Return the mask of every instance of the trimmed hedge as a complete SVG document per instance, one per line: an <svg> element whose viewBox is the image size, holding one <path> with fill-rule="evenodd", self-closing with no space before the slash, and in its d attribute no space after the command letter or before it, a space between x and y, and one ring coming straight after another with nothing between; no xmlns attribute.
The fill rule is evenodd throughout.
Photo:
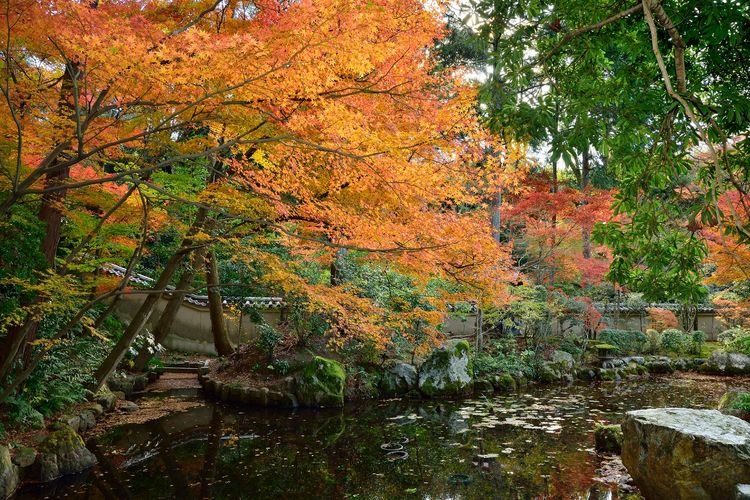
<svg viewBox="0 0 750 500"><path fill-rule="evenodd" d="M598 336L598 342L610 344L616 347L619 354L629 354L642 353L647 343L648 339L644 333L640 331L634 330L604 329Z"/></svg>

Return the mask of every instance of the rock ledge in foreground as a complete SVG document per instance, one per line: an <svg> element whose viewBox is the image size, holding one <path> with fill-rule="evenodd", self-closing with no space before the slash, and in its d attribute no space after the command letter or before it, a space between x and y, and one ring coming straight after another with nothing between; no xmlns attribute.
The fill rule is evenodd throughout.
<svg viewBox="0 0 750 500"><path fill-rule="evenodd" d="M736 417L725 415L715 410L700 410L680 408L663 408L627 412L623 425L623 445L622 460L639 488L646 498L695 499L726 499L735 497L737 484L746 483L750 475L750 424Z"/></svg>

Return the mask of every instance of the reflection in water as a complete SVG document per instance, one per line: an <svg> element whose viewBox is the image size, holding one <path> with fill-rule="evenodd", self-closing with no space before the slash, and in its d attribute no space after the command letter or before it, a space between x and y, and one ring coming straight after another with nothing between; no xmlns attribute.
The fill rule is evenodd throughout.
<svg viewBox="0 0 750 500"><path fill-rule="evenodd" d="M599 461L593 452L591 430L595 421L618 421L628 409L669 406L713 407L727 387L724 382L663 379L634 383L535 388L519 394L453 402L443 401L410 402L390 401L354 405L342 410L275 411L233 407L210 403L145 424L121 426L90 444L100 464L75 482L41 490L21 492L21 497L114 498L499 498L576 498L609 499L618 496L611 486L594 482Z"/></svg>

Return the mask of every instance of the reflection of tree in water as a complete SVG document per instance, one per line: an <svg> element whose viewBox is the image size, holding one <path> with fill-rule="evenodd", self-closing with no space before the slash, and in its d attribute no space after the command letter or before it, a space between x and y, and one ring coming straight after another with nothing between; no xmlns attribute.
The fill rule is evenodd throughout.
<svg viewBox="0 0 750 500"><path fill-rule="evenodd" d="M213 485L216 479L216 469L217 459L221 445L221 439L223 435L223 415L221 410L218 406L214 405L212 415L211 424L209 430L200 483L200 498L210 498L212 494Z"/></svg>
<svg viewBox="0 0 750 500"><path fill-rule="evenodd" d="M115 429L91 446L100 463L75 490L46 490L45 495L100 498L287 498L335 498L357 496L364 498L403 498L411 493L435 498L454 497L513 498L611 495L608 485L590 491L598 459L588 451L593 443L590 433L594 420L617 420L626 409L666 403L672 405L713 406L725 389L722 382L696 392L694 384L664 379L642 384L532 388L527 393L498 396L485 400L401 402L391 401L349 406L342 410L301 410L294 412L208 405L152 422ZM408 459L389 461L381 444L404 441ZM480 455L496 455L484 465ZM509 418L516 423L501 423ZM549 426L559 423L556 431Z"/></svg>
<svg viewBox="0 0 750 500"><path fill-rule="evenodd" d="M94 477L92 486L99 490L105 498L116 498L128 500L133 498L120 476L120 470L112 464L110 460L103 454L95 437L86 443L87 448L94 454L98 462L98 467L93 469L92 473Z"/></svg>

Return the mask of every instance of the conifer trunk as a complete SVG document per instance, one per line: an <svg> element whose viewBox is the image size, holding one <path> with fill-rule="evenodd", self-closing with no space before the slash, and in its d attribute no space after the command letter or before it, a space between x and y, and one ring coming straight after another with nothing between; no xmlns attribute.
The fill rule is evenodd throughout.
<svg viewBox="0 0 750 500"><path fill-rule="evenodd" d="M208 288L208 299L211 323L211 329L216 350L219 355L224 356L231 354L234 350L230 342L224 316L221 293L219 287L220 283L215 251L209 250L206 266L206 277Z"/></svg>

